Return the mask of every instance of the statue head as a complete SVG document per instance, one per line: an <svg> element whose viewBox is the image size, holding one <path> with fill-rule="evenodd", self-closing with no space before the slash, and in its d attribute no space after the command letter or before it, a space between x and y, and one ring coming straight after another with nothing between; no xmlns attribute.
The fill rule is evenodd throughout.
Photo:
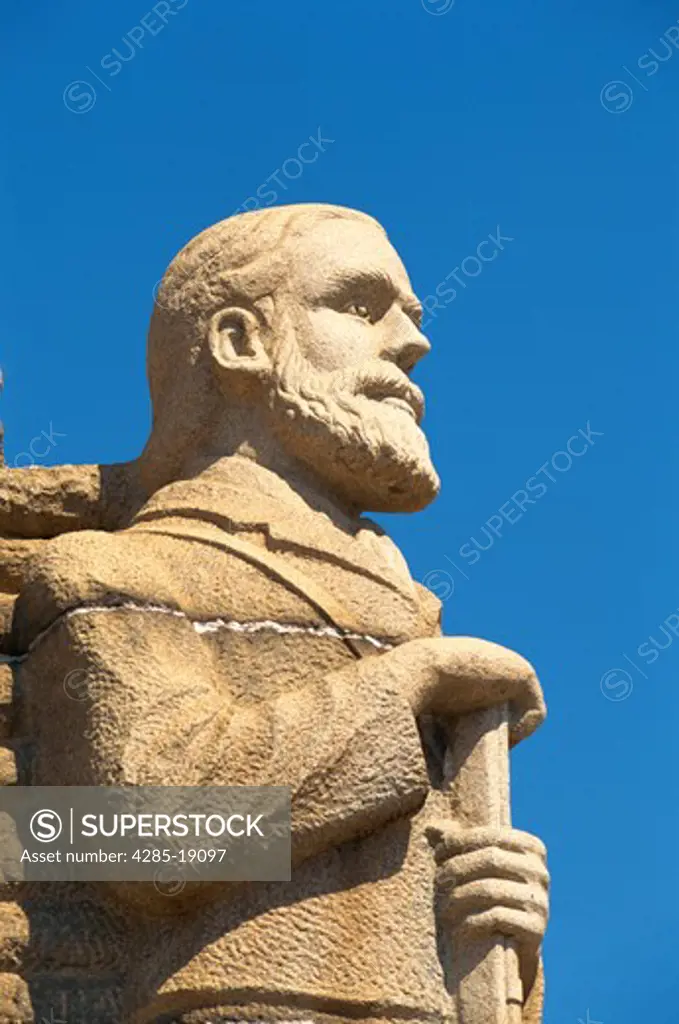
<svg viewBox="0 0 679 1024"><path fill-rule="evenodd" d="M153 407L153 429L142 460L156 475L155 487L186 474L187 462L206 464L228 454L244 453L276 468L282 457L347 506L362 511L411 511L424 507L437 494L439 483L420 424L423 413L423 396L408 375L430 346L419 328L421 312L404 267L381 226L373 218L353 210L325 205L298 205L238 214L202 232L177 255L161 282L149 335L148 369Z"/></svg>

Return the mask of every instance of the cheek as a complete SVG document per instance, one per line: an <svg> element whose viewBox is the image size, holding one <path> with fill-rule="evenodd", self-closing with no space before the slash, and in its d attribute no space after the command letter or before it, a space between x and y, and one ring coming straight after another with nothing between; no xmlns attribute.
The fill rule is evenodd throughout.
<svg viewBox="0 0 679 1024"><path fill-rule="evenodd" d="M376 333L376 328L369 324L365 324L352 316L327 309L314 310L308 314L306 328L302 330L298 336L298 342L307 361L321 371L332 371L354 368L376 357L378 348Z"/></svg>

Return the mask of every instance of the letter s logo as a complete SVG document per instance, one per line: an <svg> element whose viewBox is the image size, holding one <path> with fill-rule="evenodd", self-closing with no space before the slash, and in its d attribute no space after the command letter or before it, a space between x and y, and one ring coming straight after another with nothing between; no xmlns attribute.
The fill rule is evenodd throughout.
<svg viewBox="0 0 679 1024"><path fill-rule="evenodd" d="M601 104L606 111L617 114L625 112L631 107L633 100L633 92L631 88L627 83L617 80L608 83L603 87L600 93L600 100Z"/></svg>
<svg viewBox="0 0 679 1024"><path fill-rule="evenodd" d="M29 827L30 831L34 838L40 842L52 842L60 836L63 827L60 817L55 811L48 809L44 809L35 813L31 818Z"/></svg>

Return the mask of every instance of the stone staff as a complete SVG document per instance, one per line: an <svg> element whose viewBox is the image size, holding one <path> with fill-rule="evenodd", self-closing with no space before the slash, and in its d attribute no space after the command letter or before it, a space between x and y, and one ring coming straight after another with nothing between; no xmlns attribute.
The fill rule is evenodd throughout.
<svg viewBox="0 0 679 1024"><path fill-rule="evenodd" d="M510 827L510 798L508 704L503 704L460 717L450 726L450 738L445 767L446 786L455 820L464 828L483 826ZM460 942L450 967L451 991L456 999L459 1024L522 1024L524 999L516 947L512 940L498 935Z"/></svg>

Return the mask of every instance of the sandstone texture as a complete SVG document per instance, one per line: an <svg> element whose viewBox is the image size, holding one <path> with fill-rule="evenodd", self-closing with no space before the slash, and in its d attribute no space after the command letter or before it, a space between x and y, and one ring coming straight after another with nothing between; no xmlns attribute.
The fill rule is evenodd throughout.
<svg viewBox="0 0 679 1024"><path fill-rule="evenodd" d="M309 204L243 214L213 226L188 244L165 273L150 327L148 368L154 415L150 439L137 461L118 465L0 470L0 780L3 785L289 785L293 811L293 874L291 883L192 884L174 898L152 887L61 883L9 886L0 889L0 1024L66 1020L68 1024L285 1020L537 1024L542 1020L541 942L546 922L548 879L542 842L510 827L508 747L528 737L544 718L544 701L534 670L522 657L487 640L441 635L439 600L414 580L397 546L364 513L418 511L435 498L439 484L421 424L425 404L410 372L430 346L419 329L420 308L399 257L374 219L345 208Z"/></svg>

